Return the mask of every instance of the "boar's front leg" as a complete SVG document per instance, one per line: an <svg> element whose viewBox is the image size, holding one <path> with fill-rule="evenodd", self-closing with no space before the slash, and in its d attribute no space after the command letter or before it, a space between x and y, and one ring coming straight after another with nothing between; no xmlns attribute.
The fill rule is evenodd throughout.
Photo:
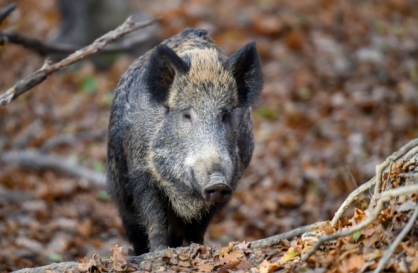
<svg viewBox="0 0 418 273"><path fill-rule="evenodd" d="M212 217L212 212L209 212L209 213L203 216L202 219L198 220L194 220L190 223L186 224L185 229L185 240L188 245L192 243L203 244L204 242L204 235L211 219Z"/></svg>
<svg viewBox="0 0 418 273"><path fill-rule="evenodd" d="M148 235L149 249L151 252L168 248L169 239L167 219L165 209L166 205L166 201L160 190L150 180L150 178L146 179L145 177L142 176L131 179L131 185L135 185L134 196L134 205L139 213L142 224L145 231Z"/></svg>
<svg viewBox="0 0 418 273"><path fill-rule="evenodd" d="M148 236L145 232L144 228L138 220L137 213L133 211L131 206L129 204L130 210L126 207L120 210L120 215L125 229L126 235L131 243L134 249L134 255L138 256L143 254L149 252L148 240Z"/></svg>

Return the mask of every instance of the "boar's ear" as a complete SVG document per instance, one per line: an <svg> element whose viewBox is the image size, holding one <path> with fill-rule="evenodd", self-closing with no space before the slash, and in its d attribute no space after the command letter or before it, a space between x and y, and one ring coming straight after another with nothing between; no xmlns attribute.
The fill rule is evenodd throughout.
<svg viewBox="0 0 418 273"><path fill-rule="evenodd" d="M148 90L151 95L151 100L152 100L160 104L164 104L168 97L170 88L177 74L178 75L187 73L189 69L189 65L180 58L172 49L165 45L158 45L154 50L150 57L147 67L145 71L144 80Z"/></svg>
<svg viewBox="0 0 418 273"><path fill-rule="evenodd" d="M254 42L251 42L243 47L237 52L222 63L226 69L232 72L237 84L239 104L239 107L244 107L253 105L258 102L263 86L263 75L259 56Z"/></svg>

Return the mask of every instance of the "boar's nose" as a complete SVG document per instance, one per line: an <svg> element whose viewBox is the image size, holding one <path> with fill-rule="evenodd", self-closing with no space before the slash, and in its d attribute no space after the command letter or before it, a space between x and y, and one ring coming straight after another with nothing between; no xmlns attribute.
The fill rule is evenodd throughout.
<svg viewBox="0 0 418 273"><path fill-rule="evenodd" d="M224 203L228 201L231 196L232 192L232 190L230 186L226 183L225 178L226 177L219 175L215 175L217 176L211 176L209 184L204 187L202 193L204 198L206 202L211 203Z"/></svg>

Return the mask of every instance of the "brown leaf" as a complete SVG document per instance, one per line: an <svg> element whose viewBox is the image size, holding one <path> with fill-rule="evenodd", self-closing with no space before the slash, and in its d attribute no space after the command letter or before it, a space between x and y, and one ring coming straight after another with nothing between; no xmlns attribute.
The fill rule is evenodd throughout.
<svg viewBox="0 0 418 273"><path fill-rule="evenodd" d="M335 226L335 230L340 230L344 227L346 227L349 223L349 221L347 217L345 217L337 221L336 225Z"/></svg>
<svg viewBox="0 0 418 273"><path fill-rule="evenodd" d="M237 249L248 249L248 247L250 244L250 242L246 242L244 241L242 242L241 242L235 245Z"/></svg>
<svg viewBox="0 0 418 273"><path fill-rule="evenodd" d="M253 267L253 265L250 261L246 260L243 260L243 262L242 260L236 268L239 270L249 271L248 270L248 269Z"/></svg>
<svg viewBox="0 0 418 273"><path fill-rule="evenodd" d="M323 232L323 234L328 235L335 233L335 231L333 227L331 225L330 221L326 221L320 228Z"/></svg>
<svg viewBox="0 0 418 273"><path fill-rule="evenodd" d="M264 261L260 264L260 273L269 273L273 272L281 267L281 266L276 263L270 263L270 262L266 260L262 260Z"/></svg>
<svg viewBox="0 0 418 273"><path fill-rule="evenodd" d="M344 244L342 248L341 249L346 251L338 258L341 260L345 259L345 257L350 255L359 253L359 249L358 245L352 244ZM344 246L347 246L347 249L344 248Z"/></svg>
<svg viewBox="0 0 418 273"><path fill-rule="evenodd" d="M356 223L360 223L361 222L365 219L366 216L364 212L357 208L354 209L354 214L353 219L354 219Z"/></svg>
<svg viewBox="0 0 418 273"><path fill-rule="evenodd" d="M414 259L410 265L409 266L409 272L418 272L418 259Z"/></svg>
<svg viewBox="0 0 418 273"><path fill-rule="evenodd" d="M362 256L358 255L356 255L349 257L350 258L344 260L340 263L342 263L343 270L347 272L357 272L362 266L365 262Z"/></svg>
<svg viewBox="0 0 418 273"><path fill-rule="evenodd" d="M219 252L220 257L221 256L230 252L231 252L235 244L237 244L237 242L229 242L228 246L226 247L221 248Z"/></svg>
<svg viewBox="0 0 418 273"><path fill-rule="evenodd" d="M179 260L178 262L178 266L185 267L190 267L191 265L190 261L188 260Z"/></svg>
<svg viewBox="0 0 418 273"><path fill-rule="evenodd" d="M379 225L373 228L370 228L362 230L361 233L362 234L368 237L371 235L371 237L364 240L363 241L365 248L369 248L374 247L376 243L380 241L382 237L383 228L381 224L379 224Z"/></svg>
<svg viewBox="0 0 418 273"><path fill-rule="evenodd" d="M273 35L278 34L284 30L285 26L285 25L279 16L271 15L269 16L263 16L253 21L255 30L261 34L266 35Z"/></svg>
<svg viewBox="0 0 418 273"><path fill-rule="evenodd" d="M241 261L237 260L233 261L232 261L223 265L218 269L218 273L227 273L230 272L228 271L233 269L239 265Z"/></svg>
<svg viewBox="0 0 418 273"><path fill-rule="evenodd" d="M190 256L187 254L183 253L179 253L177 256L178 259L182 261L188 261L190 260Z"/></svg>
<svg viewBox="0 0 418 273"><path fill-rule="evenodd" d="M303 34L299 32L290 32L285 38L286 45L291 49L295 50L296 51L300 51L303 49L305 41L304 42Z"/></svg>
<svg viewBox="0 0 418 273"><path fill-rule="evenodd" d="M407 246L409 245L409 241L407 242L400 243L400 244L405 251L406 251L407 255L412 256L412 257L415 256L416 250L416 248Z"/></svg>
<svg viewBox="0 0 418 273"><path fill-rule="evenodd" d="M213 270L214 266L212 264L208 263L203 263L205 264L199 265L198 270L199 268L199 272L211 272Z"/></svg>
<svg viewBox="0 0 418 273"><path fill-rule="evenodd" d="M85 257L80 260L78 266L77 264L77 269L82 272L89 271L93 266L97 266L96 260L92 258L92 259Z"/></svg>
<svg viewBox="0 0 418 273"><path fill-rule="evenodd" d="M244 255L243 251L241 250L236 250L222 256L220 256L220 261L224 262L225 263L238 259L242 258Z"/></svg>
<svg viewBox="0 0 418 273"><path fill-rule="evenodd" d="M119 247L117 244L110 248L112 252L111 262L113 263L113 266L112 266L115 271L123 271L126 269L127 263L127 262L124 255L123 256L122 251L123 247Z"/></svg>
<svg viewBox="0 0 418 273"><path fill-rule="evenodd" d="M367 253L364 255L363 255L365 260L368 261L377 260L375 259L382 257L384 253L379 249L375 249L371 252Z"/></svg>
<svg viewBox="0 0 418 273"><path fill-rule="evenodd" d="M173 258L174 257L174 253L172 249L169 247L165 252L165 257L169 258Z"/></svg>

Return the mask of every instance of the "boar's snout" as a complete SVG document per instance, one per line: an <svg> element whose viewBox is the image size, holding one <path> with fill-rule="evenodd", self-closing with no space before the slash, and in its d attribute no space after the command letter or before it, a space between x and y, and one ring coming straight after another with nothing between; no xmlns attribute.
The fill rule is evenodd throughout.
<svg viewBox="0 0 418 273"><path fill-rule="evenodd" d="M212 175L210 178L209 184L204 187L202 193L203 196L206 202L211 203L226 203L229 199L231 197L232 191L231 187L226 183L226 180L224 176L220 175Z"/></svg>

